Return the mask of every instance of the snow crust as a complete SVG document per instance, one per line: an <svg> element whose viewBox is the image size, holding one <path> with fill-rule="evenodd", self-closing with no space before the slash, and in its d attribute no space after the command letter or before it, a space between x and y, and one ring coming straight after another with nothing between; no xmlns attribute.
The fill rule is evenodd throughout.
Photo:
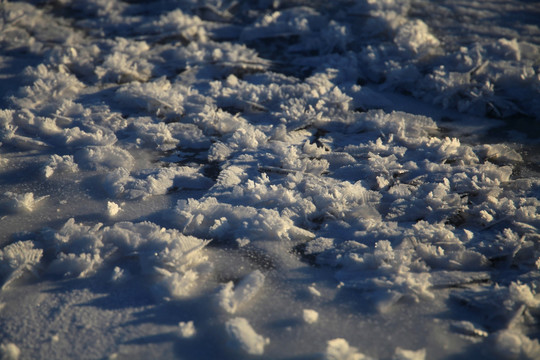
<svg viewBox="0 0 540 360"><path fill-rule="evenodd" d="M330 359L442 359L454 357L532 359L539 358L540 182L539 178L540 94L540 34L534 4L518 1L442 2L400 0L280 1L177 1L29 0L1 2L0 12L0 305L2 358L82 357L182 358L319 357Z"/></svg>

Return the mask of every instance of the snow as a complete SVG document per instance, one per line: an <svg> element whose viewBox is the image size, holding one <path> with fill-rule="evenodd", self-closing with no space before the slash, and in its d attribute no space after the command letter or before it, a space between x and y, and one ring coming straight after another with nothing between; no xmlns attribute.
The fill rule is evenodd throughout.
<svg viewBox="0 0 540 360"><path fill-rule="evenodd" d="M110 217L114 217L115 216L122 210L119 205L114 202L108 201L107 204L107 212Z"/></svg>
<svg viewBox="0 0 540 360"><path fill-rule="evenodd" d="M355 347L351 347L345 339L341 338L336 338L328 341L325 355L325 360L367 360L371 358L359 352Z"/></svg>
<svg viewBox="0 0 540 360"><path fill-rule="evenodd" d="M310 309L304 309L302 315L304 321L309 324L313 324L317 322L319 317L319 315L317 311Z"/></svg>
<svg viewBox="0 0 540 360"><path fill-rule="evenodd" d="M249 323L245 318L238 317L228 320L225 324L226 330L230 338L232 346L252 355L260 355L264 354L264 347L270 343L270 340L256 333Z"/></svg>
<svg viewBox="0 0 540 360"><path fill-rule="evenodd" d="M0 353L2 357L1 356L2 359L11 360L15 360L19 359L20 354L20 350L15 344L11 343L2 343L0 346Z"/></svg>
<svg viewBox="0 0 540 360"><path fill-rule="evenodd" d="M398 360L424 360L426 357L426 353L425 349L421 349L416 351L403 349L398 347L395 352L393 359Z"/></svg>
<svg viewBox="0 0 540 360"><path fill-rule="evenodd" d="M14 281L20 277L27 271L35 272L37 266L42 258L43 250L34 248L35 244L31 241L22 241L7 246L0 250L0 272L4 279L2 289L6 288Z"/></svg>
<svg viewBox="0 0 540 360"><path fill-rule="evenodd" d="M264 285L265 276L258 270L257 270L243 278L233 289L233 282L229 282L223 286L218 295L220 307L227 312L233 314L237 311L238 307L243 305L251 300L260 290Z"/></svg>
<svg viewBox="0 0 540 360"><path fill-rule="evenodd" d="M193 321L189 321L187 322L180 322L179 324L179 328L180 336L184 338L190 338L196 335L196 329L195 329Z"/></svg>
<svg viewBox="0 0 540 360"><path fill-rule="evenodd" d="M0 334L1 358L198 358L202 359L291 358L362 359L538 358L540 239L540 42L539 11L531 1L342 0L331 2L294 0L200 1L11 0L0 4Z"/></svg>

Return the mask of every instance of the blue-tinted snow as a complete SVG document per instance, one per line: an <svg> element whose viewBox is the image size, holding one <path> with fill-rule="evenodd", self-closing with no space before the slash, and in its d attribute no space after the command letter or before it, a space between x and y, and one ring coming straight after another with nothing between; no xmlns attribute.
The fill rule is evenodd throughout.
<svg viewBox="0 0 540 360"><path fill-rule="evenodd" d="M539 358L540 200L540 24L540 10L530 1L341 0L337 1L179 1L30 0L1 2L0 30L0 358L154 358L233 359L258 357L272 359L426 359L473 358L532 359Z"/></svg>

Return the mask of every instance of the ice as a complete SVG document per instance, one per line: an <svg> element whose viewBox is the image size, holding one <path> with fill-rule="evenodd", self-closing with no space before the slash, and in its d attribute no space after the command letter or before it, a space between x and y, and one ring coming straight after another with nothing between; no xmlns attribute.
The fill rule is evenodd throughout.
<svg viewBox="0 0 540 360"><path fill-rule="evenodd" d="M270 343L270 339L256 333L254 329L251 326L247 319L240 317L229 319L225 324L225 328L230 340L231 347L237 348L251 355L264 355L264 347Z"/></svg>

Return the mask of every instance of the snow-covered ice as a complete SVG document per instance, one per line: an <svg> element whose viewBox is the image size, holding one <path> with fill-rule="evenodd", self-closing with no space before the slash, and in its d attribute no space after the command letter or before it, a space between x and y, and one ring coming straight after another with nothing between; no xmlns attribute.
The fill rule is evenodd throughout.
<svg viewBox="0 0 540 360"><path fill-rule="evenodd" d="M535 1L340 0L331 2L299 0L160 0L149 2L130 0L13 0L0 2L0 358L237 359L258 357L268 359L536 359L540 357L540 11Z"/></svg>

